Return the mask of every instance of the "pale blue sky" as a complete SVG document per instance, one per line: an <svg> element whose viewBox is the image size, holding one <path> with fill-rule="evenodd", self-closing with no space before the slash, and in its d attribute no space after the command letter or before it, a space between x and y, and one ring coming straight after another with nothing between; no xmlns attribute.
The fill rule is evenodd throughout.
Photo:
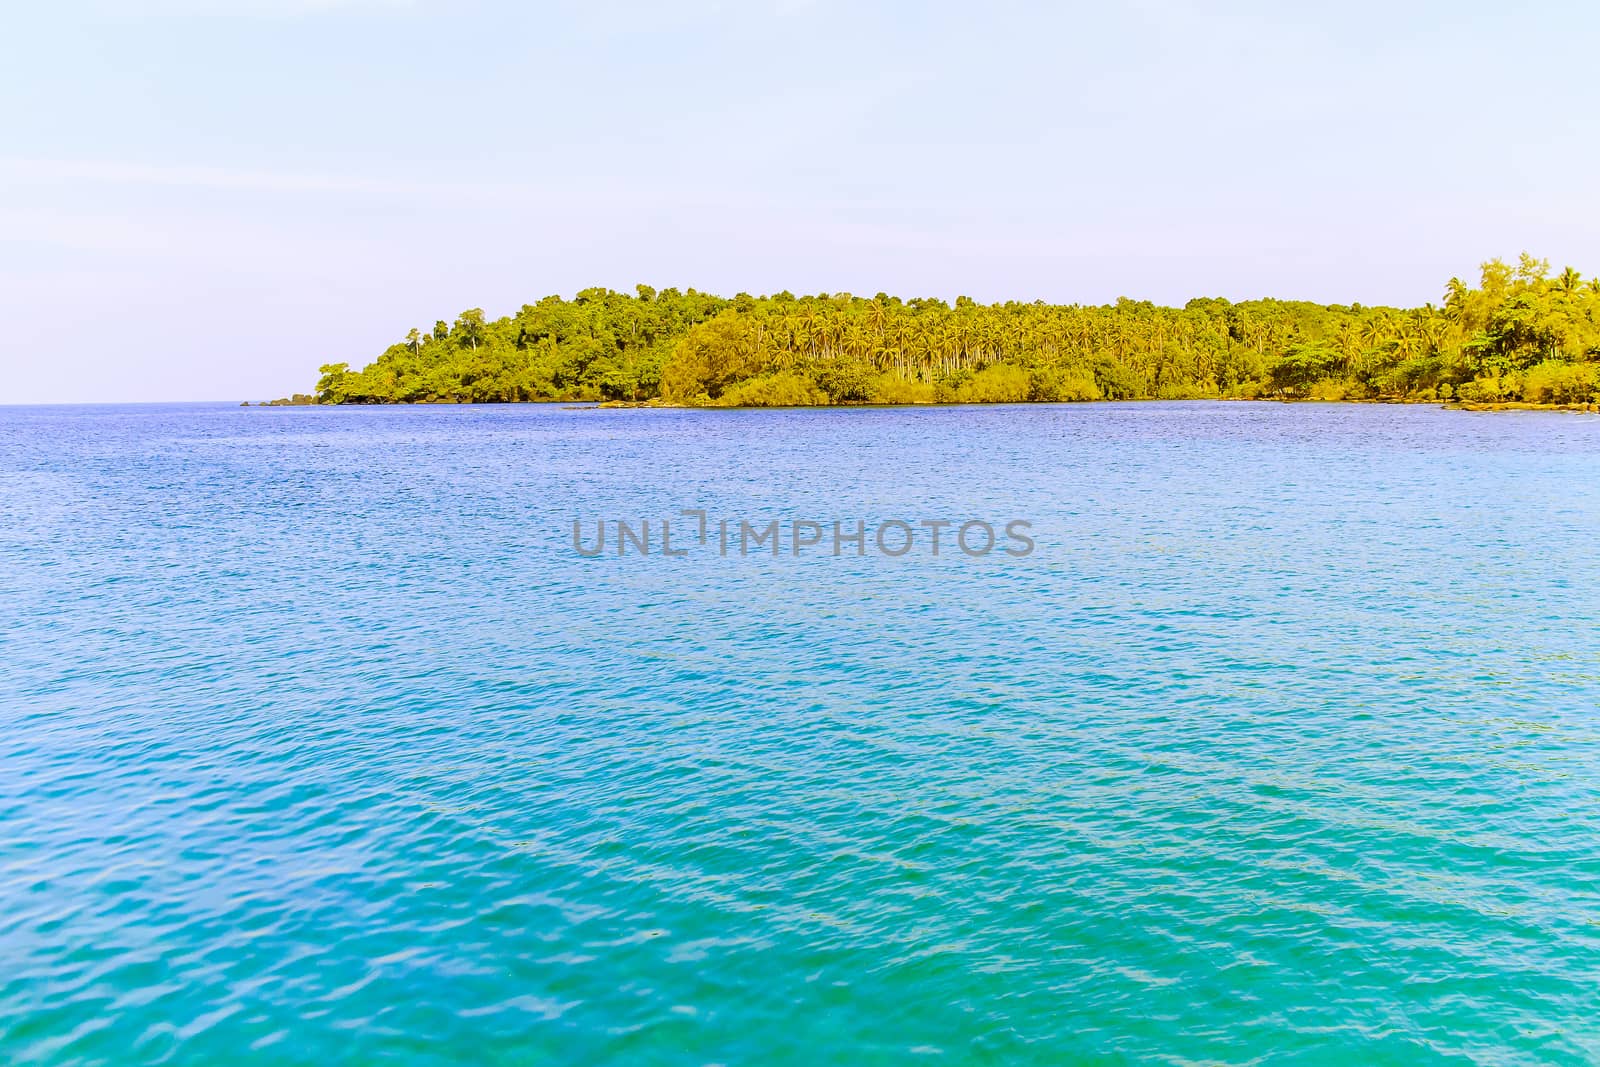
<svg viewBox="0 0 1600 1067"><path fill-rule="evenodd" d="M675 4L436 2L432 0L61 0L7 5L0 96L0 402L267 398L311 387L321 362L364 363L407 330L479 305L496 317L549 293L639 283L722 292L825 291L1104 303L1122 294L1178 304L1195 295L1402 303L1437 300L1450 274L1473 275L1480 259L1528 251L1600 273L1600 116L1593 82L1600 4L1393 3L859 4L814 0Z"/></svg>

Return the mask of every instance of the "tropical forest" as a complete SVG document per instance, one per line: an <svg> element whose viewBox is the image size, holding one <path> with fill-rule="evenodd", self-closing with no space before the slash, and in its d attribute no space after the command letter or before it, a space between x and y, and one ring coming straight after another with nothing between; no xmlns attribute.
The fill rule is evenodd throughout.
<svg viewBox="0 0 1600 1067"><path fill-rule="evenodd" d="M1547 261L1524 254L1515 265L1496 259L1483 264L1476 288L1452 277L1438 303L1408 309L1268 299L1241 302L1199 297L1178 308L1124 298L1105 306L1062 305L835 294L718 297L691 289L582 290L569 300L552 295L493 321L478 308L407 334L359 371L342 362L323 366L312 402L331 404L557 402L747 407L870 404L1037 402L1201 398L1429 401L1479 405L1593 405L1600 397L1600 281L1569 268L1553 274Z"/></svg>

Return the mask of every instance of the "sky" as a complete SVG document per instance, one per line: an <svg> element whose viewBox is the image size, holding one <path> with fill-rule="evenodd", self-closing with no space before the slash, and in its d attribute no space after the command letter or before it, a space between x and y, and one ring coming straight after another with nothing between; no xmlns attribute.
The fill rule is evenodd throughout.
<svg viewBox="0 0 1600 1067"><path fill-rule="evenodd" d="M1440 300L1446 279L1523 250L1600 274L1600 115L1591 81L1600 5L1395 2L884 3L795 0L501 3L464 0L31 0L0 13L7 50L0 88L0 403L259 400L311 389L324 362L366 363L412 328L479 306L495 318L552 293L644 284L721 292L841 292L1102 304L1123 296L1176 304L1201 295L1411 305Z"/></svg>

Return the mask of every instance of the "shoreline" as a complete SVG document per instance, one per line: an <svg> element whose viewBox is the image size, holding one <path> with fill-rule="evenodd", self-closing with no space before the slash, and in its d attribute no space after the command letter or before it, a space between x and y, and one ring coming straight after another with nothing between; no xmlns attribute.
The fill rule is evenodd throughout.
<svg viewBox="0 0 1600 1067"><path fill-rule="evenodd" d="M503 401L417 401L324 403L316 400L241 401L240 407L317 407L334 408L518 406L558 405L570 410L609 409L659 409L693 411L821 410L1019 406L1086 406L1112 404L1192 403L1199 402L1231 403L1426 406L1469 412L1521 411L1600 414L1600 406L1595 403L1542 404L1523 401L1473 401L1397 398L1362 398L1320 399L1305 397L1196 397L1188 398L1144 398L1061 401L1015 401L1000 403L967 402L879 404L861 403L809 405L700 405L669 402L656 399L641 401L558 399Z"/></svg>

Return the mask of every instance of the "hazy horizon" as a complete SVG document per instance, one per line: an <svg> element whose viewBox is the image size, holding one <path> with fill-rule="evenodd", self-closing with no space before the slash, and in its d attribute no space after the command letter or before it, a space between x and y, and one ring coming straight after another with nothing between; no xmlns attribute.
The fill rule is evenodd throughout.
<svg viewBox="0 0 1600 1067"><path fill-rule="evenodd" d="M977 18L957 5L849 7L828 2L694 3L668 12L637 4L518 6L490 3L168 0L131 15L121 3L70 3L13 14L18 53L0 77L7 137L0 149L0 309L7 321L0 403L262 400L310 389L322 362L366 363L411 328L479 306L494 318L550 294L639 284L722 293L827 292L1098 304L1123 296L1177 305L1200 295L1412 306L1439 299L1449 276L1473 280L1481 260L1527 252L1592 274L1600 270L1600 224L1591 207L1600 150L1585 77L1600 12L1577 4L1535 20L1496 5L1346 6L1320 13L1232 3L1203 14L1164 2L1040 10L1003 4Z"/></svg>

